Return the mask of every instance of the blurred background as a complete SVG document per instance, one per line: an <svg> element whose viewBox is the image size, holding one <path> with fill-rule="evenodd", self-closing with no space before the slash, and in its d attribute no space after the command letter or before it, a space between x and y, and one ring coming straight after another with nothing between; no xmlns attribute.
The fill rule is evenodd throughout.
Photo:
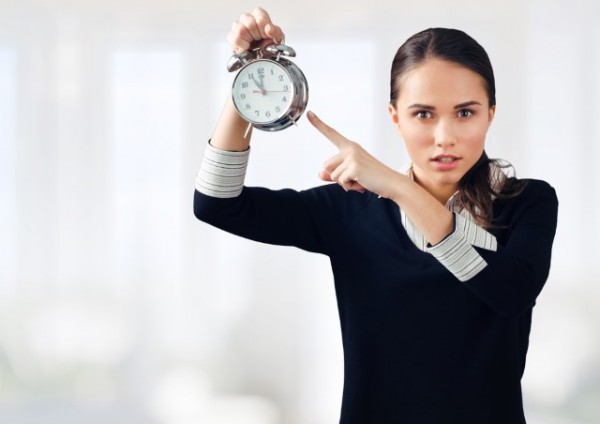
<svg viewBox="0 0 600 424"><path fill-rule="evenodd" d="M224 39L234 19L258 5L241 1L206 2L195 0L0 0L0 424L78 423L153 424L330 424L338 421L343 377L341 341L332 279L327 258L290 248L267 246L236 238L196 221L192 212L193 183L203 153L234 77L224 69L230 52ZM511 160L519 176L546 179L557 189L561 205L551 275L535 309L528 363L522 385L529 424L590 424L600 422L600 256L598 251L600 204L600 118L600 3L590 0L428 1L307 1L291 3L266 0L260 4L286 32L286 42L294 48L311 87L309 107L330 124L393 167L405 170L409 159L387 116L389 70L396 48L414 32L437 25L462 29L479 41L488 51L496 71L498 110L488 138L487 154ZM247 184L301 189L321 184L316 175L323 161L336 151L302 118L297 126L276 134L255 132Z"/></svg>

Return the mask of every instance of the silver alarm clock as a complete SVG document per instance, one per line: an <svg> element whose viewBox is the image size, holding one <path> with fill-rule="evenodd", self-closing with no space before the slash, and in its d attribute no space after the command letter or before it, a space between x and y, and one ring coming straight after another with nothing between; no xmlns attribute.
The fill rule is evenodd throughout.
<svg viewBox="0 0 600 424"><path fill-rule="evenodd" d="M305 110L308 102L308 83L303 73L298 66L286 58L295 56L295 52L291 47L281 44L270 44L263 48L236 54L229 61L227 69L231 72L239 70L233 82L232 91L233 102L240 116L255 128L267 131L278 131L295 124Z"/></svg>

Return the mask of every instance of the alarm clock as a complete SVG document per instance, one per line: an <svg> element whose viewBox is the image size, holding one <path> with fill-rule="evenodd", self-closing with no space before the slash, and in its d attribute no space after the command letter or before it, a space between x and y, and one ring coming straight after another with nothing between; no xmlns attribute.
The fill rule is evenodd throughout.
<svg viewBox="0 0 600 424"><path fill-rule="evenodd" d="M286 58L296 56L295 52L291 47L281 44L270 44L262 48L243 52L232 56L228 64L228 71L233 72L239 70L233 81L232 90L232 96L233 102L240 116L255 128L266 131L278 131L286 128L296 123L306 109L308 98L308 83L303 73L298 66Z"/></svg>

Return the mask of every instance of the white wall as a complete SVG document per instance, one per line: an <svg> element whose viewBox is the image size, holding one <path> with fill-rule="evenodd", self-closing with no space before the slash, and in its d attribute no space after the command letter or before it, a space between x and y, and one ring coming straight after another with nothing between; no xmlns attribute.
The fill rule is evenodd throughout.
<svg viewBox="0 0 600 424"><path fill-rule="evenodd" d="M223 104L232 75L224 71L229 52L224 39L232 20L250 7L244 2L78 0L13 2L0 0L0 422L47 423L195 423L326 424L338 419L342 379L342 352L333 286L327 258L291 249L261 245L224 234L196 221L192 213L193 182L203 150ZM261 3L284 29L310 84L310 107L326 121L394 167L403 168L409 161L387 118L389 68L396 49L410 34L427 27L444 26L464 29L486 47L496 71L498 110L488 141L488 154L512 161L519 176L547 179L559 192L560 214L551 275L536 307L524 385L527 417L531 424L600 422L600 339L598 335L600 258L593 243L600 237L598 188L600 88L600 6L588 1L458 1L303 2L293 7L270 0ZM334 149L302 120L298 126L276 134L255 132L248 184L300 188L320 184L315 174ZM361 81L361 92L344 88L354 81Z"/></svg>

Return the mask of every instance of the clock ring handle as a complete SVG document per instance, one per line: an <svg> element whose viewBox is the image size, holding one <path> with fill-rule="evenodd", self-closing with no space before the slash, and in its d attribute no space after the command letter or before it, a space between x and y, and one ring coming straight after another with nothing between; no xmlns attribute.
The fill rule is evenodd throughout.
<svg viewBox="0 0 600 424"><path fill-rule="evenodd" d="M247 63L253 60L264 57L269 58L274 58L278 61L280 57L295 57L296 55L295 50L289 46L282 44L277 44L273 43L268 45L261 49L256 49L251 51L247 50L233 55L228 61L227 68L229 72L233 72L239 70Z"/></svg>
<svg viewBox="0 0 600 424"><path fill-rule="evenodd" d="M270 56L278 58L282 56L289 57L295 57L296 55L295 50L289 46L282 44L270 44L264 47L264 52Z"/></svg>
<svg viewBox="0 0 600 424"><path fill-rule="evenodd" d="M247 63L258 58L254 52L246 50L239 53L233 55L229 60L227 65L227 69L230 73L238 70L244 66Z"/></svg>

